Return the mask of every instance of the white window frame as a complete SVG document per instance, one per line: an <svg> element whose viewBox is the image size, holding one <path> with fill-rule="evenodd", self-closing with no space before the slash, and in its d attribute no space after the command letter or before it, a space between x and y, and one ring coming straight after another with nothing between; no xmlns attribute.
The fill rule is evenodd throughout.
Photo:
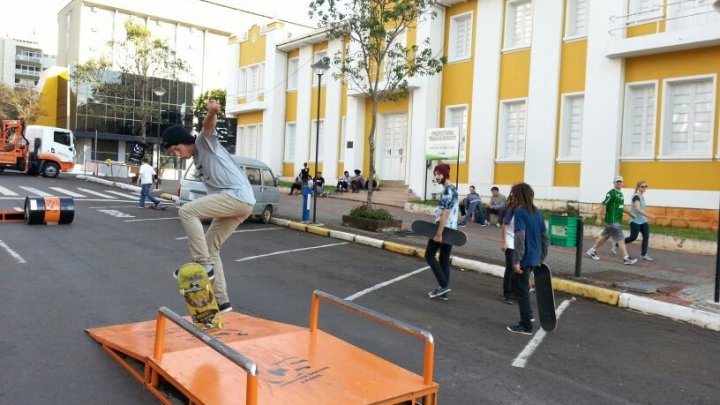
<svg viewBox="0 0 720 405"><path fill-rule="evenodd" d="M285 128L284 146L284 150L283 163L293 163L295 158L296 143L297 135L297 122L287 122ZM293 127L292 140L291 146L288 143L288 137L290 133L290 128Z"/></svg>
<svg viewBox="0 0 720 405"><path fill-rule="evenodd" d="M560 136L558 147L558 156L556 161L561 162L579 162L581 157L584 126L584 106L585 92L574 92L572 93L564 93L561 97L561 107ZM569 100L581 98L583 99L583 108L581 112L580 146L580 148L577 155L569 155L567 152L567 148L570 125L569 121L570 117L568 108L570 105Z"/></svg>
<svg viewBox="0 0 720 405"><path fill-rule="evenodd" d="M587 33L589 26L589 4L591 0L567 0L566 7L565 35L564 40L573 40L587 37ZM581 1L585 1L585 14L586 18L585 23L585 31L581 33L577 33L577 19L578 3Z"/></svg>
<svg viewBox="0 0 720 405"><path fill-rule="evenodd" d="M245 98L247 95L247 69L248 68L244 67L240 69L239 68L238 81L238 86L237 90L238 94L238 98Z"/></svg>
<svg viewBox="0 0 720 405"><path fill-rule="evenodd" d="M320 54L322 58L327 57L327 49L325 50L319 51L314 53L313 56L313 64L319 61L320 59ZM318 76L314 70L312 73L313 77L312 78L312 87L317 87L318 85ZM323 82L326 84L327 80ZM325 85L324 83L323 86Z"/></svg>
<svg viewBox="0 0 720 405"><path fill-rule="evenodd" d="M287 82L287 86L286 91L297 91L298 80L299 62L299 58L295 57L288 60ZM293 70L293 64L295 65Z"/></svg>
<svg viewBox="0 0 720 405"><path fill-rule="evenodd" d="M260 139L262 135L262 124L258 123L259 124L249 124L238 127L238 141L241 147L239 148L236 147L236 151L242 156L249 157L256 159L259 159L260 155ZM253 144L253 148L255 152L252 156L249 152L248 147L250 144L246 138L248 134L251 129L255 131L254 135Z"/></svg>
<svg viewBox="0 0 720 405"><path fill-rule="evenodd" d="M453 127L448 127L450 114L454 111L464 109L463 125L459 129L459 135L461 140L460 149L460 155L459 159L461 163L466 161L466 157L468 134L469 106L468 104L457 104L455 105L450 105L446 106L445 111L445 120L444 120L446 128L451 128Z"/></svg>
<svg viewBox="0 0 720 405"><path fill-rule="evenodd" d="M472 55L473 29L473 12L471 11L452 16L450 19L450 23L448 43L448 63L455 62L470 60ZM458 33L457 34L458 25L458 21L467 19L468 29L467 48L465 54L458 56L456 55L457 51Z"/></svg>
<svg viewBox="0 0 720 405"><path fill-rule="evenodd" d="M663 0L646 0L653 4L646 11L640 8L640 3L642 0L627 0L627 7L628 13L627 24L633 24L646 21L659 19L663 17Z"/></svg>
<svg viewBox="0 0 720 405"><path fill-rule="evenodd" d="M532 44L532 37L534 13L532 0L506 0L505 17L505 26L503 42L504 45L503 52L516 50L530 48ZM515 21L517 13L517 7L523 4L531 4L531 17L529 31L529 38L527 42L516 44L514 35L515 27Z"/></svg>
<svg viewBox="0 0 720 405"><path fill-rule="evenodd" d="M317 132L317 120L314 118L311 122L310 143L309 161L315 162L315 143ZM318 158L317 157L318 162L323 162L324 154L323 147L324 149L325 125L325 120L323 117L320 121L319 141Z"/></svg>
<svg viewBox="0 0 720 405"><path fill-rule="evenodd" d="M528 98L518 98L514 99L505 99L500 101L499 112L497 141L496 162L524 162L527 151L527 122ZM525 132L523 138L523 156L505 156L506 135L507 131L506 124L506 114L510 104L524 103L525 107Z"/></svg>
<svg viewBox="0 0 720 405"><path fill-rule="evenodd" d="M625 161L630 160L653 160L655 156L656 141L657 135L658 101L659 82L656 80L642 81L626 83L625 90L622 129L620 159ZM646 87L651 85L654 87L654 93L655 103L654 107L651 134L651 142L650 149L647 154L629 154L627 151L626 140L632 130L633 123L632 119L632 105L628 97L630 96L632 88Z"/></svg>
<svg viewBox="0 0 720 405"><path fill-rule="evenodd" d="M660 150L658 159L663 160L701 160L712 159L712 144L715 138L715 115L717 103L717 74L702 75L668 78L663 81L663 88L662 113L660 137ZM666 132L672 124L668 122L673 118L670 113L669 92L669 88L675 83L683 83L707 80L711 80L712 97L711 102L709 128L710 126L710 150L705 153L671 154L666 154L665 150L668 137Z"/></svg>
<svg viewBox="0 0 720 405"><path fill-rule="evenodd" d="M245 87L246 89L246 97L247 101L254 101L258 99L258 97L264 93L264 62L260 63L254 64L246 66L247 71L246 78L247 82ZM256 81L254 82L251 81L251 72L253 69L257 69Z"/></svg>
<svg viewBox="0 0 720 405"><path fill-rule="evenodd" d="M407 31L403 28L400 33L396 36L394 41L388 47L389 50L395 47L396 44L400 43L403 47L407 48ZM390 75L389 69L393 68L397 62L390 59L389 55L386 55L384 66L383 70L384 80L387 80Z"/></svg>

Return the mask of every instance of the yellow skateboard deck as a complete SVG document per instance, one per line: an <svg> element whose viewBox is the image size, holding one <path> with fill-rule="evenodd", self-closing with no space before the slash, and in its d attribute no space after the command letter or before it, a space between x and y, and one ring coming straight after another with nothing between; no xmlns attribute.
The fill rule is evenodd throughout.
<svg viewBox="0 0 720 405"><path fill-rule="evenodd" d="M195 263L187 263L180 267L178 274L178 282L180 294L183 296L189 313L195 326L202 330L222 329L222 321L217 301L213 292L211 283L202 265Z"/></svg>

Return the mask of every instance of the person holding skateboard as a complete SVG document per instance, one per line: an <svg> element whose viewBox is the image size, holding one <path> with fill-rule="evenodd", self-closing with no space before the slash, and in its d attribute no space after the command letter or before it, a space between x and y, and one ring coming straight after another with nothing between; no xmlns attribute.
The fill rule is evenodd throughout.
<svg viewBox="0 0 720 405"><path fill-rule="evenodd" d="M530 335L533 331L532 320L532 311L529 296L529 282L530 276L534 269L540 266L547 256L548 240L544 219L541 212L534 205L534 190L526 183L520 183L513 186L511 192L513 196L515 209L513 214L514 224L514 247L513 266L517 289L515 293L518 303L520 315L520 322L514 325L510 325L506 327L511 332Z"/></svg>
<svg viewBox="0 0 720 405"><path fill-rule="evenodd" d="M220 312L227 312L232 310L220 256L220 248L237 227L249 217L256 201L250 184L243 170L233 161L230 153L221 145L218 134L215 128L220 107L218 101L210 100L206 103L207 112L200 135L195 139L184 127L177 125L166 129L162 135L163 146L180 159L193 158L199 177L207 189L207 195L183 205L179 210L180 221L188 237L188 246L194 262L203 265L209 279L213 280L213 287L219 306ZM201 221L204 217L213 219L205 234ZM177 279L178 269L173 274Z"/></svg>
<svg viewBox="0 0 720 405"><path fill-rule="evenodd" d="M428 264L431 268L436 278L439 285L436 289L428 293L429 298L436 299L448 300L450 273L450 254L452 249L452 245L443 242L443 231L446 227L457 230L458 222L459 200L457 190L449 181L450 168L449 165L441 163L436 166L433 172L435 181L444 187L441 194L439 204L436 209L435 222L438 226L437 231L434 237L428 241L425 253L425 258ZM436 258L436 255L439 250L439 262Z"/></svg>
<svg viewBox="0 0 720 405"><path fill-rule="evenodd" d="M156 174L155 170L148 164L148 158L142 158L142 164L139 170L137 178L137 183L141 185L141 192L138 204L138 207L143 208L145 207L145 198L149 199L154 204L152 208L158 208L161 202L150 193L150 188L153 182L153 178Z"/></svg>

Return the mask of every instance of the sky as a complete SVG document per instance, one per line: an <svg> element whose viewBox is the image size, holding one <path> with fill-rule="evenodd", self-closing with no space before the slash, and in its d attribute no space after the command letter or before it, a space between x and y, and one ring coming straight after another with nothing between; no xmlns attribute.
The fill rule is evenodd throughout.
<svg viewBox="0 0 720 405"><path fill-rule="evenodd" d="M0 27L0 37L9 37L18 39L31 40L38 42L44 53L57 54L57 13L69 0L0 0L0 14L3 18ZM255 0L217 0L221 2L243 8L252 9L253 5L261 4L262 10L257 11L272 15L272 10L282 10L283 15L278 17L307 22L307 11L310 0L264 0L259 3Z"/></svg>

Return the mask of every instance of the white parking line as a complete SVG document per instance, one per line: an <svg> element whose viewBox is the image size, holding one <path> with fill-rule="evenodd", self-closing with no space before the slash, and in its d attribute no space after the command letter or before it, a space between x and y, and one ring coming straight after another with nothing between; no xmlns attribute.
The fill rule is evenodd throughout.
<svg viewBox="0 0 720 405"><path fill-rule="evenodd" d="M137 200L138 198L138 196L136 196L129 194L124 193L111 190L105 190L105 192L110 193L123 197L128 198L133 200Z"/></svg>
<svg viewBox="0 0 720 405"><path fill-rule="evenodd" d="M419 273L426 270L431 267L427 266L408 273L400 276L390 280L383 282L354 294L349 296L345 298L345 300L352 301L358 298L371 292L404 279Z"/></svg>
<svg viewBox="0 0 720 405"><path fill-rule="evenodd" d="M111 199L115 199L116 197L106 194L87 189L78 187L77 189L83 192L95 195L101 197Z"/></svg>
<svg viewBox="0 0 720 405"><path fill-rule="evenodd" d="M0 241L0 247L4 248L10 255L12 257L20 264L22 264L26 263L25 259L19 254L12 249L6 244L1 240Z"/></svg>
<svg viewBox="0 0 720 405"><path fill-rule="evenodd" d="M547 334L546 330L540 329L526 346L524 350L516 357L512 363L512 367L524 368L527 362L530 357L540 345ZM574 296L573 298L566 300L557 308L556 313L557 318L559 319L564 310L569 306L570 302L575 300Z"/></svg>
<svg viewBox="0 0 720 405"><path fill-rule="evenodd" d="M22 186L18 186L21 188L35 195L42 196L51 196L51 194L45 192L31 187Z"/></svg>
<svg viewBox="0 0 720 405"><path fill-rule="evenodd" d="M236 262L240 262L252 260L265 257L284 254L302 251L336 246L345 245L349 242L343 242L341 243L336 243L317 246L289 250L279 251L261 255L253 256L235 260Z"/></svg>
<svg viewBox="0 0 720 405"><path fill-rule="evenodd" d="M49 187L50 189L69 195L69 196L82 198L86 197L85 195L68 190L63 188L57 187Z"/></svg>
<svg viewBox="0 0 720 405"><path fill-rule="evenodd" d="M18 196L18 194L11 190L4 187L0 186L0 194L2 194L8 196Z"/></svg>
<svg viewBox="0 0 720 405"><path fill-rule="evenodd" d="M237 230L233 232L233 234L238 233L253 232L270 231L274 231L281 230L284 228L275 227L277 228L259 228L255 229ZM179 237L175 238L177 240L183 240L187 239L187 236L183 237Z"/></svg>

